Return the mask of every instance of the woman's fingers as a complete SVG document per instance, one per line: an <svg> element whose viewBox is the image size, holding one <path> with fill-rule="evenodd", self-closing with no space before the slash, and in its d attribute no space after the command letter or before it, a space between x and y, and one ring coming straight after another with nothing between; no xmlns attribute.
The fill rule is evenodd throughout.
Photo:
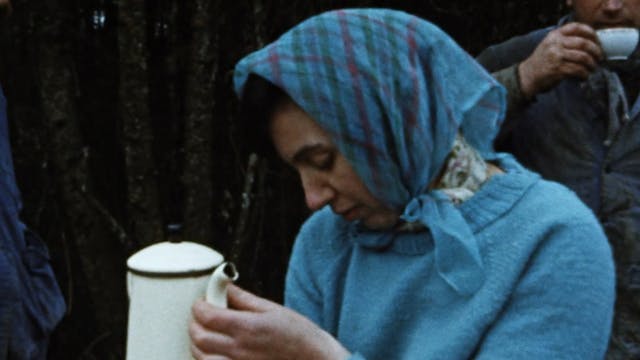
<svg viewBox="0 0 640 360"><path fill-rule="evenodd" d="M227 287L228 293L228 301L229 307L238 310L254 312L264 312L275 309L278 305L266 299L257 296L240 288L241 287L231 284Z"/></svg>
<svg viewBox="0 0 640 360"><path fill-rule="evenodd" d="M191 348L191 353L195 360L231 360L231 358L222 355L212 354L206 354L199 349L194 345L192 343Z"/></svg>
<svg viewBox="0 0 640 360"><path fill-rule="evenodd" d="M189 327L189 334L193 344L200 352L208 354L221 354L228 355L233 348L234 344L234 339L223 333L215 332L210 329L205 327L197 321L193 321Z"/></svg>
<svg viewBox="0 0 640 360"><path fill-rule="evenodd" d="M232 335L232 330L237 328L244 314L242 312L230 309L216 307L201 299L195 302L192 307L192 312L194 320L201 325L206 328L213 331L224 333Z"/></svg>
<svg viewBox="0 0 640 360"><path fill-rule="evenodd" d="M228 303L233 308L227 309L213 306L202 300L197 301L192 308L194 320L191 324L189 330L193 345L193 353L197 360L222 359L247 360L309 358L346 358L350 354L338 341L302 315L275 303L247 292L236 286L230 286L228 290Z"/></svg>

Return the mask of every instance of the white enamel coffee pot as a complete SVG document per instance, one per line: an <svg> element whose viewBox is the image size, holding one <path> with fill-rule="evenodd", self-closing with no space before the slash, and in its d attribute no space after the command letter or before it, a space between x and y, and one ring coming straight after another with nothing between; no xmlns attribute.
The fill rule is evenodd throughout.
<svg viewBox="0 0 640 360"><path fill-rule="evenodd" d="M227 307L226 288L228 283L237 279L238 275L232 263L224 262L222 255L210 248L193 242L161 242L145 248L132 255L127 261L128 270L127 277L127 289L129 297L129 309L126 360L185 360L192 359L190 351L190 339L188 333L188 326L192 318L191 307L195 300L204 296L208 302L221 307Z"/></svg>

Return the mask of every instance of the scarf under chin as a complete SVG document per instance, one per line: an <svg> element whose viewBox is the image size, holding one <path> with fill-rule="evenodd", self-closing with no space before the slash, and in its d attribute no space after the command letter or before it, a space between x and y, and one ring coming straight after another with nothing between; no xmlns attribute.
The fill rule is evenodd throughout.
<svg viewBox="0 0 640 360"><path fill-rule="evenodd" d="M488 167L486 162L481 156L464 138L459 132L454 142L452 150L447 159L441 175L436 184L431 187L444 192L453 204L458 205L472 197L488 179ZM402 222L393 229L400 232L417 232L426 230L425 225L419 222Z"/></svg>
<svg viewBox="0 0 640 360"><path fill-rule="evenodd" d="M472 197L475 193L488 178L487 171L487 163L473 147L469 145L462 135L458 133L451 152L448 157L443 173L435 188L440 190L447 194L454 204L459 204Z"/></svg>

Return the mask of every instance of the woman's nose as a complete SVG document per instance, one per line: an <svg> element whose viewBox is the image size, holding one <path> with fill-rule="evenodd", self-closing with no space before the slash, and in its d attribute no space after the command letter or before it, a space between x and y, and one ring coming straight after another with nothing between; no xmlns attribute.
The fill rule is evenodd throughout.
<svg viewBox="0 0 640 360"><path fill-rule="evenodd" d="M303 188L305 195L306 204L311 211L315 211L320 209L331 201L335 195L335 191L325 180L313 175L301 174L301 179Z"/></svg>

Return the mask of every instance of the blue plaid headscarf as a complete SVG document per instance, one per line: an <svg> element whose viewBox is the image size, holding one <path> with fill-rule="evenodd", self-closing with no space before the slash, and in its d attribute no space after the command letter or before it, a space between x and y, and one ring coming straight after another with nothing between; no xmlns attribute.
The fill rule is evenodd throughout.
<svg viewBox="0 0 640 360"><path fill-rule="evenodd" d="M286 33L276 41L242 59L235 67L235 89L240 95L250 73L259 75L284 90L292 99L327 131L343 155L347 158L373 195L400 213L405 221L420 221L429 228L435 243L436 269L445 281L461 294L473 294L484 281L483 265L475 238L461 214L442 192L429 189L429 185L438 174L451 150L456 133L460 130L469 143L487 158L493 154L492 142L504 117L505 105L504 89L447 35L431 23L403 12L383 9L349 9L324 13L306 20Z"/></svg>

